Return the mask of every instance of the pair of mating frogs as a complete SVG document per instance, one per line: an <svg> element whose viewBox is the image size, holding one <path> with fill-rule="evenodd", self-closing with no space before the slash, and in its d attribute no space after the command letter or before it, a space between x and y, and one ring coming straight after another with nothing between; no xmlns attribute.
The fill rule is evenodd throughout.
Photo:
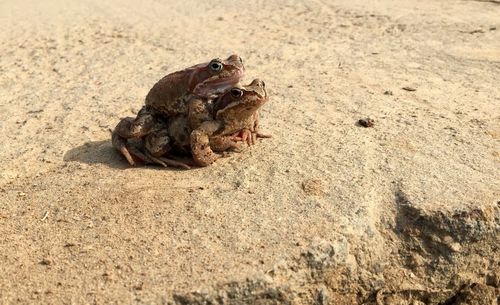
<svg viewBox="0 0 500 305"><path fill-rule="evenodd" d="M249 145L254 144L257 137L271 137L258 132L258 109L269 100L263 80L256 79L246 86L239 83L245 73L242 59L237 55L231 55L226 60L214 59L207 63L199 64L183 70L169 74L156 83L146 96L145 104L135 118L128 117L121 120L112 133L112 144L126 158L130 165L135 165L137 160L147 163L159 164L166 167L171 166L189 169L191 164L168 157L173 152L191 154L195 165L206 166L218 159L218 153L239 147L239 142L245 142ZM141 147L130 145L128 139L141 139Z"/></svg>

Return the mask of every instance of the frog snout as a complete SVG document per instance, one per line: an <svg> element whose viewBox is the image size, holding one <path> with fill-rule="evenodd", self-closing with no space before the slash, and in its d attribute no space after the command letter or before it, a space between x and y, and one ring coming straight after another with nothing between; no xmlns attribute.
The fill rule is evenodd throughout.
<svg viewBox="0 0 500 305"><path fill-rule="evenodd" d="M261 97L267 98L267 93L264 80L259 79L254 79L249 85L249 87L253 88L254 92L258 93Z"/></svg>
<svg viewBox="0 0 500 305"><path fill-rule="evenodd" d="M242 65L243 65L243 61L241 57L240 56L236 54L233 54L228 57L228 61L237 62L238 62Z"/></svg>
<svg viewBox="0 0 500 305"><path fill-rule="evenodd" d="M257 86L263 89L265 89L265 82L263 80L259 79L254 79L251 83L250 85L253 86Z"/></svg>

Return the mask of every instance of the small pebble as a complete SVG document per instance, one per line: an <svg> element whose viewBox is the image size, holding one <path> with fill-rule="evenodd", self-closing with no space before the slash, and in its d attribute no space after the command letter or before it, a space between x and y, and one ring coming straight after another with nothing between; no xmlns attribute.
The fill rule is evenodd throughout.
<svg viewBox="0 0 500 305"><path fill-rule="evenodd" d="M358 124L363 127L367 128L375 126L374 125L374 120L370 118L365 118L367 119L362 119L358 120Z"/></svg>
<svg viewBox="0 0 500 305"><path fill-rule="evenodd" d="M317 196L324 196L325 192L324 188L323 181L319 179L307 179L302 182L302 188L304 192L308 195Z"/></svg>
<svg viewBox="0 0 500 305"><path fill-rule="evenodd" d="M459 243L455 242L456 243L451 243L449 246L451 251L452 250L454 252L461 252L461 245Z"/></svg>
<svg viewBox="0 0 500 305"><path fill-rule="evenodd" d="M47 266L52 264L52 261L49 259L46 258L42 259L39 263L40 265L44 265Z"/></svg>

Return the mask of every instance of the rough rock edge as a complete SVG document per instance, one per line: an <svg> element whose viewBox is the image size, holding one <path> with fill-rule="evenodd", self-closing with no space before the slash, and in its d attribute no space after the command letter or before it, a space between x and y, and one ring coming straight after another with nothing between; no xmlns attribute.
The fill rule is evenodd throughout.
<svg viewBox="0 0 500 305"><path fill-rule="evenodd" d="M498 250L498 240L500 212L499 204L482 208L449 212L430 212L413 205L405 192L399 186L395 191L395 209L393 223L384 225L392 232L380 232L382 236L392 235L393 244L388 242L387 247L397 247L401 255L388 258L393 266L419 274L417 270L424 270L416 280L426 289L394 289L394 279L387 278L381 281L379 276L367 267L361 268L351 254L348 240L343 236L336 236L333 242L315 239L299 258L276 264L274 268L261 277L239 282L220 284L206 290L174 294L172 304L178 305L311 304L325 305L330 304L421 304L444 305L479 304L476 300L482 300L487 304L493 304L499 298L499 262L495 254ZM493 255L488 271L479 269L468 259L472 255L485 252ZM418 255L422 261L418 264L412 263L413 255ZM433 278L435 282L429 282L426 278Z"/></svg>

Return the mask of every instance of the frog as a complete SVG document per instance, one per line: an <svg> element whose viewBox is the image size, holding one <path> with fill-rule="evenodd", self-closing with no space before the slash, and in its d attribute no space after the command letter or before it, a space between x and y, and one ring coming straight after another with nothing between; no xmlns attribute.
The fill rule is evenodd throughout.
<svg viewBox="0 0 500 305"><path fill-rule="evenodd" d="M268 101L264 80L255 79L248 86L238 84L216 99L210 104L205 105L205 112L211 114L213 120L205 120L198 125L193 126L188 117L180 115L170 118L166 123L144 138L144 148L148 152L152 162L168 167L173 166L187 169L194 165L203 167L211 164L220 158L220 153L230 150L240 150L242 141L249 146L255 144L257 138L268 138L272 137L259 131L259 116L258 109ZM163 155L172 152L178 154L191 154L194 163L185 163L171 159L164 158Z"/></svg>
<svg viewBox="0 0 500 305"><path fill-rule="evenodd" d="M129 145L127 139L136 138L142 138L153 132L162 130L164 126L163 118L179 115L186 115L193 126L199 125L203 121L212 119L210 115L206 110L205 104L210 104L212 100L239 82L244 75L245 70L241 56L234 54L225 59L216 58L207 63L198 64L183 70L168 74L157 82L150 90L146 96L144 105L135 117L127 117L120 120L112 133L112 144L127 160L130 165L137 165L134 157L144 162L151 162L152 158L147 150L143 152ZM168 161L177 164L175 160Z"/></svg>
<svg viewBox="0 0 500 305"><path fill-rule="evenodd" d="M250 145L254 145L257 138L270 138L271 136L260 132L259 127L259 116L258 111L264 104L268 102L268 95L266 90L264 81L257 78L246 86L240 85L235 86L227 92L219 97L213 104L212 114L214 119L205 121L197 128L190 133L190 142L191 152L195 164L199 166L208 166L217 160L220 156L213 151L218 151L218 152L237 147L239 141L243 141Z"/></svg>

